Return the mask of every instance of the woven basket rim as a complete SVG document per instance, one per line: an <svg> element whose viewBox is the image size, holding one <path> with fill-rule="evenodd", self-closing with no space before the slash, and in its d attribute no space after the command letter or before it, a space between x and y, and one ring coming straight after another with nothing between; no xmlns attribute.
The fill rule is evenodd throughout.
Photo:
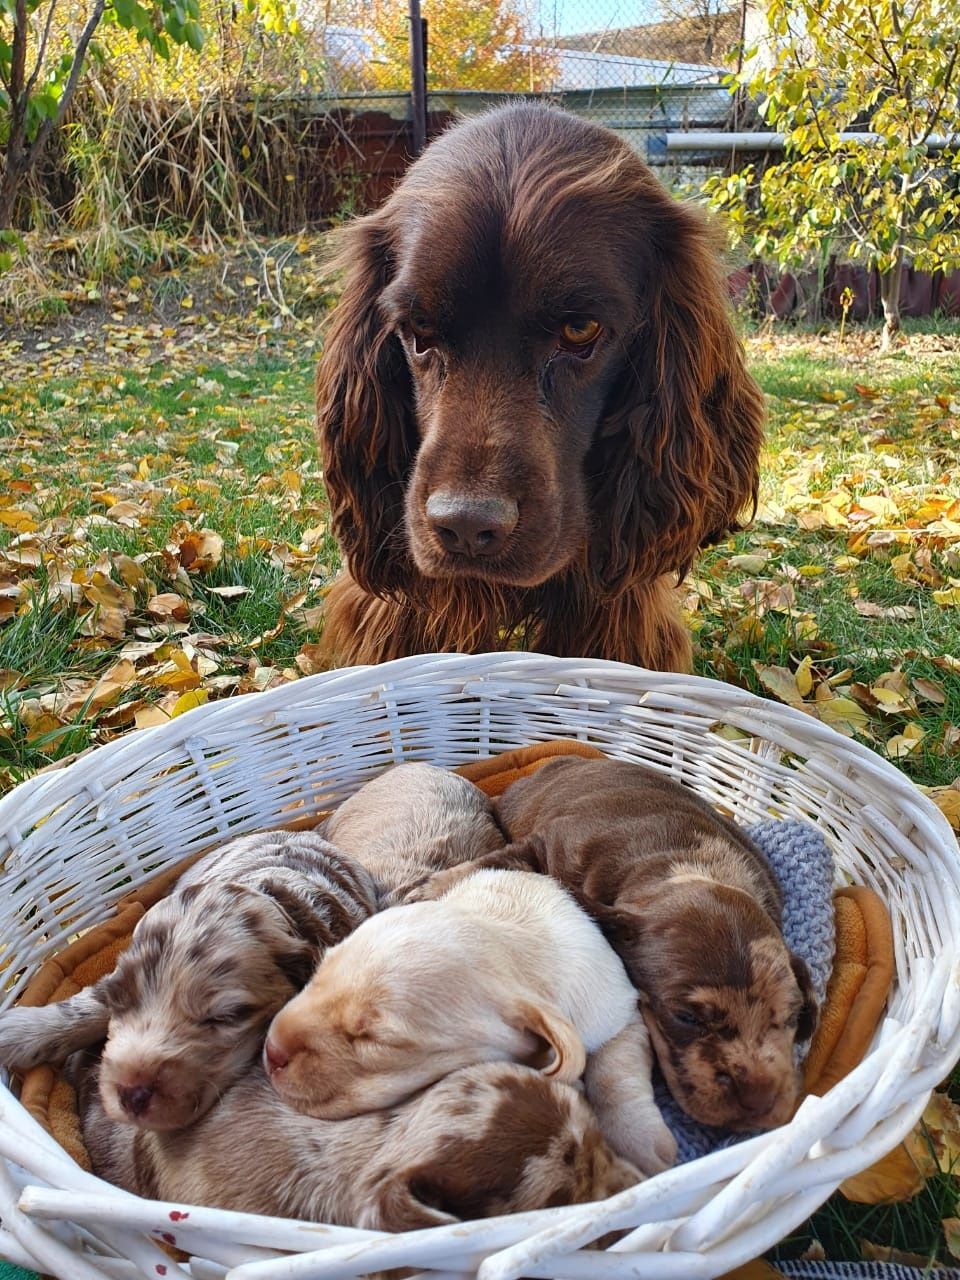
<svg viewBox="0 0 960 1280"><path fill-rule="evenodd" d="M605 707L617 710L617 733L657 725L734 725L781 752L774 758L749 757L762 778L787 776L781 756L795 755L808 766L804 786L846 795L854 815L861 814L896 848L913 855L899 875L942 914L937 937L921 938L910 972L914 998L907 1022L886 1028L882 1041L850 1076L819 1099L810 1099L784 1128L684 1165L600 1205L470 1224L397 1238L356 1239L357 1233L331 1227L322 1249L293 1223L251 1227L248 1216L196 1209L194 1251L228 1265L230 1279L355 1275L397 1264L451 1270L451 1240L475 1245L482 1280L511 1280L519 1276L583 1277L633 1274L642 1254L644 1279L713 1277L761 1252L770 1230L805 1218L841 1180L896 1144L920 1114L934 1084L960 1056L960 992L953 953L960 953L960 857L947 819L902 771L867 748L801 711L705 677L658 673L598 659L562 659L531 653L418 655L373 667L353 667L305 678L271 690L202 706L162 726L134 732L21 784L0 799L0 859L7 849L5 879L24 874L19 852L39 842L45 823L80 792L107 805L117 782L163 769L170 758L202 759L207 742L224 742L251 722L283 741L320 710L371 709L402 722L405 706L433 696L495 709L502 703L577 710L590 725L564 735L603 742ZM0 1092L0 1257L28 1258L67 1280L89 1280L115 1273L57 1237L52 1225L67 1222L77 1241L106 1213L100 1246L152 1273L158 1261L147 1230L167 1206L151 1206L71 1167L4 1087ZM583 1254L580 1247L615 1227L631 1228L630 1236L605 1255ZM301 1254L280 1263L243 1261L243 1249L255 1242ZM852 775L868 795L846 789Z"/></svg>

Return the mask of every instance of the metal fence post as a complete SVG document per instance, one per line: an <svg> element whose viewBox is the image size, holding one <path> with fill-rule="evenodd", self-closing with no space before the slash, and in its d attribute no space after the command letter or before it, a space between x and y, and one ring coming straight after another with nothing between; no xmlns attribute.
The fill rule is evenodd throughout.
<svg viewBox="0 0 960 1280"><path fill-rule="evenodd" d="M411 107L413 152L415 156L421 155L426 143L426 125L427 115L426 92L424 22L421 16L420 0L409 0L411 87Z"/></svg>

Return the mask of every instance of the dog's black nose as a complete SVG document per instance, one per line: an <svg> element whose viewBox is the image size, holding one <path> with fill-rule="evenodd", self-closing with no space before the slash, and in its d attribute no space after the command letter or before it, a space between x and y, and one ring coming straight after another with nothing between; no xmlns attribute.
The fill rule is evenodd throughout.
<svg viewBox="0 0 960 1280"><path fill-rule="evenodd" d="M499 554L518 522L518 506L514 500L495 498L478 498L470 495L441 490L431 494L426 503L426 514L435 534L446 551L476 557L488 557Z"/></svg>
<svg viewBox="0 0 960 1280"><path fill-rule="evenodd" d="M119 1087L117 1091L121 1105L128 1113L136 1117L140 1116L146 1112L153 1097L153 1089L145 1085L137 1085L132 1087Z"/></svg>

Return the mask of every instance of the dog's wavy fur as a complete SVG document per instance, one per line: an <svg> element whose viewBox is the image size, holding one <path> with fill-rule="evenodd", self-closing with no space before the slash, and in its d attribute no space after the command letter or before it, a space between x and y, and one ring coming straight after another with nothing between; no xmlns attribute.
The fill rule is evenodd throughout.
<svg viewBox="0 0 960 1280"><path fill-rule="evenodd" d="M698 211L673 199L632 151L613 134L558 111L515 105L458 125L431 146L380 210L344 229L339 260L346 279L317 372L318 433L335 530L348 566L328 596L323 640L330 662L371 663L421 651L480 651L518 644L561 655L596 656L664 669L688 668L691 642L681 619L675 587L702 548L734 528L756 499L763 412L761 392L748 374L729 314L714 236ZM536 300L540 283L581 278L609 244L633 295L596 295L613 319L599 390L581 392L593 361L577 362L577 386L562 413L544 399L535 366L484 354L523 288ZM489 412L478 407L477 381L447 386L444 421L431 423L403 327L382 300L389 286L410 288L439 268L479 327L475 341ZM426 467L432 485L518 498L521 517L499 568L481 560L448 571L423 519ZM535 556L529 545L547 510L582 511L583 519L546 554ZM557 477L556 491L540 493L543 473Z"/></svg>

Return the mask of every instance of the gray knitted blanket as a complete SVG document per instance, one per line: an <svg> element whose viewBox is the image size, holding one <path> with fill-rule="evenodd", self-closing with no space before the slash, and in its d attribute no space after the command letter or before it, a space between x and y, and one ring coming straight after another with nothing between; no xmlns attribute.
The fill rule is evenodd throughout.
<svg viewBox="0 0 960 1280"><path fill-rule="evenodd" d="M807 963L818 1000L822 1003L832 968L835 942L833 900L833 860L824 837L813 825L797 820L769 820L747 829L747 833L765 856L780 885L784 898L783 931L787 946ZM656 1087L657 1102L678 1143L678 1163L683 1163L745 1139L750 1134L733 1134L698 1123L681 1111L660 1079Z"/></svg>

